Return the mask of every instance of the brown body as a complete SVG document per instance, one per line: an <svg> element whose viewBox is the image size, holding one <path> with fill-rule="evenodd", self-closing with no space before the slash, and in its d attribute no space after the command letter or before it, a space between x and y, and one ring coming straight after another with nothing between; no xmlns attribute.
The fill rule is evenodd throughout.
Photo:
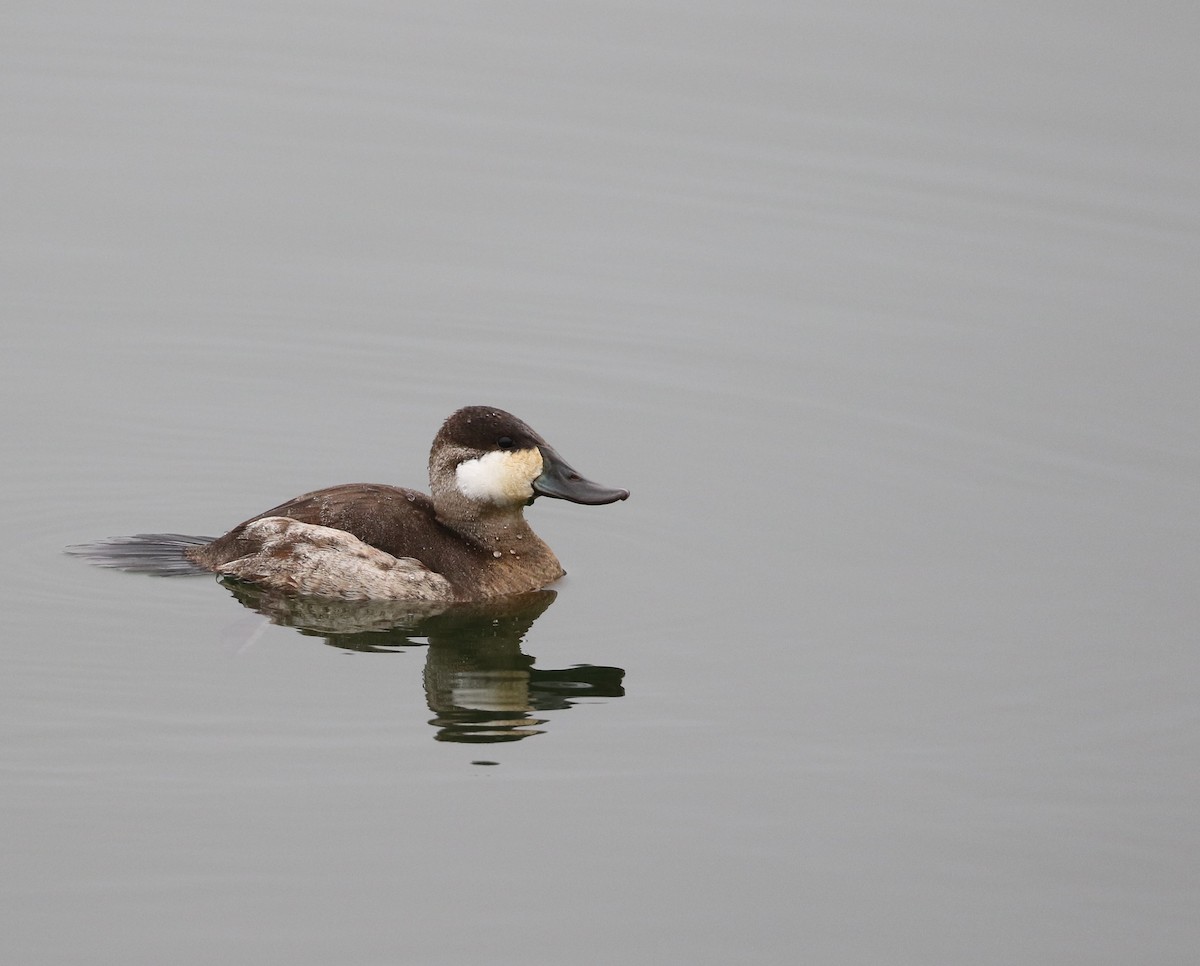
<svg viewBox="0 0 1200 966"><path fill-rule="evenodd" d="M283 517L346 534L392 558L403 560L407 586L431 585L438 575L449 584L450 595L435 591L428 599L475 600L535 590L561 577L564 572L556 556L527 524L520 506L444 521L438 518L433 499L418 491L380 484L344 484L306 494L259 514L206 545L188 549L184 555L207 569L253 583L314 594L312 568L298 565L311 550L313 532L302 527L276 535L268 550L258 521ZM344 557L341 569L325 567L324 581L340 581L348 589L369 580L378 581L378 571L387 561L370 554L356 559L352 540L328 549ZM327 586L321 596L417 596L409 594L339 592ZM429 576L420 581L417 566Z"/></svg>

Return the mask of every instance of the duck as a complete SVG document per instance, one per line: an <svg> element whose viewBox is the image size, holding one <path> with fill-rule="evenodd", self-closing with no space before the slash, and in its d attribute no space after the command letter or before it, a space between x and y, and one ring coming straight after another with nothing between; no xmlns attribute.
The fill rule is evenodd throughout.
<svg viewBox="0 0 1200 966"><path fill-rule="evenodd" d="M540 590L566 573L552 550L529 526L523 510L541 496L586 505L605 505L628 499L629 490L601 485L582 476L529 425L505 410L488 406L467 406L448 416L432 441L428 465L430 493L385 484L349 483L305 493L252 517L215 539L169 534L141 534L68 549L104 566L164 574L204 571L273 592L349 600L395 600L466 603Z"/></svg>

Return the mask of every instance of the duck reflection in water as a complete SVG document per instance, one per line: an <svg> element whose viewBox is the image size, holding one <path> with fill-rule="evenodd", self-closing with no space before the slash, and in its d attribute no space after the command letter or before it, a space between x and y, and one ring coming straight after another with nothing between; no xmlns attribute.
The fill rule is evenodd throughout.
<svg viewBox="0 0 1200 966"><path fill-rule="evenodd" d="M306 636L322 637L330 646L361 652L401 651L427 641L424 685L437 740L466 743L513 742L540 733L547 720L534 714L570 708L577 699L624 695L622 668L585 665L555 670L534 668L535 658L522 652L522 642L536 620L556 598L556 591L542 590L468 604L384 600L344 601L279 594L227 579L223 582L237 600L279 625L293 627Z"/></svg>

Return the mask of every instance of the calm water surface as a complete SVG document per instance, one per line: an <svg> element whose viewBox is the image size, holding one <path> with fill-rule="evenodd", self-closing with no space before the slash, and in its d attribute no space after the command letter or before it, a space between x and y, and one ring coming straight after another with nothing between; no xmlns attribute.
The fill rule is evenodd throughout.
<svg viewBox="0 0 1200 966"><path fill-rule="evenodd" d="M1191 963L1200 942L1197 815L1198 338L1197 14L1178 4L969 8L949 3L462 4L416 11L378 3L132 3L17 5L3 30L3 325L4 673L0 678L0 950L13 963L912 963ZM529 515L570 572L552 592L465 614L402 613L239 596L208 578L161 580L94 569L60 553L65 544L138 531L217 532L300 491L360 479L422 486L429 439L448 412L470 403L498 404L526 418L586 475L633 492L627 504L594 508L539 501Z"/></svg>

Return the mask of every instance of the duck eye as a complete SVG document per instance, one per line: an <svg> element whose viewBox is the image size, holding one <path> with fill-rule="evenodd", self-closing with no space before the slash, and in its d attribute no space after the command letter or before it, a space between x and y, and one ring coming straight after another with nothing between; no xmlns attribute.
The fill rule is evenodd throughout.
<svg viewBox="0 0 1200 966"><path fill-rule="evenodd" d="M500 449L505 450L511 449L514 445L513 439L507 436L502 436L497 442Z"/></svg>

